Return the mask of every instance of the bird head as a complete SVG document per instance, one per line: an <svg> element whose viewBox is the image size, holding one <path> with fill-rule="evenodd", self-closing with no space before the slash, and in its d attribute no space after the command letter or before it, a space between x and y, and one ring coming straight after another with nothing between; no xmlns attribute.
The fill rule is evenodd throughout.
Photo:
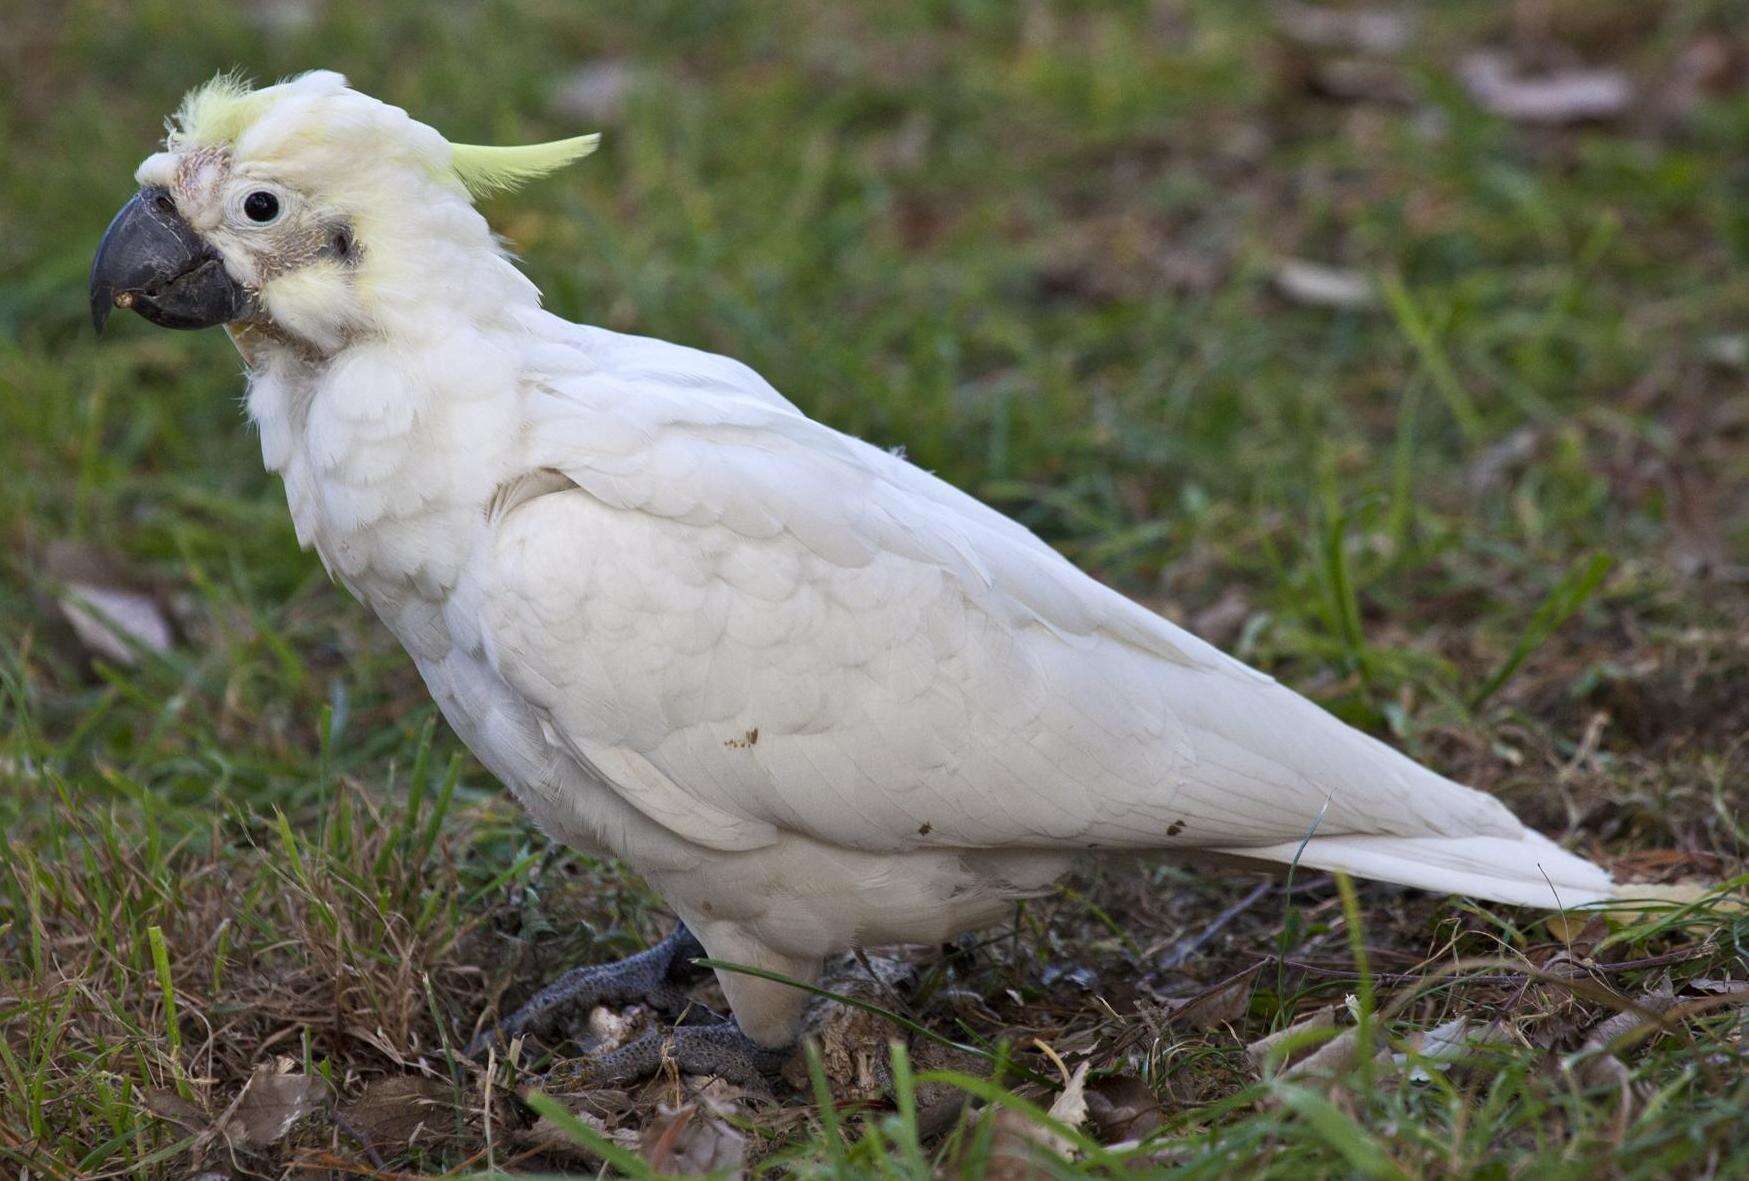
<svg viewBox="0 0 1749 1181"><path fill-rule="evenodd" d="M443 319L432 312L488 315L539 299L531 284L512 265L472 201L485 192L515 186L586 155L596 147L597 135L513 148L455 144L398 108L352 90L338 73L318 71L256 90L225 74L189 93L169 122L163 150L148 157L135 172L140 191L117 213L99 245L89 281L93 322L100 332L113 307L128 307L159 326L189 330L217 325L259 328L321 354L355 337Z"/></svg>

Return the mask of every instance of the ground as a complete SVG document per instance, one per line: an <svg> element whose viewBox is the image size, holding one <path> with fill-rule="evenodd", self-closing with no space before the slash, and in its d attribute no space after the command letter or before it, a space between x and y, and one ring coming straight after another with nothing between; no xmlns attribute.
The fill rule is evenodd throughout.
<svg viewBox="0 0 1749 1181"><path fill-rule="evenodd" d="M560 314L723 351L753 364L813 416L892 447L1025 521L1088 569L1630 877L1727 883L1742 873L1749 766L1749 237L1749 14L1738 0L1532 0L1370 11L1242 2L589 5L55 0L8 13L0 118L0 826L0 1171L25 1176L392 1176L442 1171L750 1168L820 1175L1021 1175L1054 1145L1063 1175L1562 1177L1742 1176L1749 1172L1743 993L1749 922L1728 904L1587 922L1300 874L1290 888L1145 862L1099 865L966 946L876 953L838 968L833 987L913 1024L834 1003L819 1012L817 1077L799 1060L773 1101L671 1078L636 1093L592 1093L561 1060L576 1044L525 1045L515 1067L460 1055L479 1018L562 967L643 947L671 921L641 882L542 840L447 731L388 635L301 553L239 409L239 362L220 334L172 335L119 319L99 344L83 308L90 252L181 91L226 66L263 78L325 65L464 141L511 141L603 130L596 158L486 209ZM1315 1015L1338 1036L1310 1065L1271 1065L1259 1040ZM1057 1062L1092 1066L1074 1139L1052 1140L1039 1108L1078 1122ZM590 1029L611 1041L636 1014L600 1012ZM93 594L120 620L107 630L77 607Z"/></svg>

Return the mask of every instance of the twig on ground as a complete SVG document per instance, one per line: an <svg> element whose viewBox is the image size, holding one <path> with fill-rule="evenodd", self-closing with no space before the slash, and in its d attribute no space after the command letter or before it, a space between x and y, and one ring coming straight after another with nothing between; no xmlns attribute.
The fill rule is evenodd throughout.
<svg viewBox="0 0 1749 1181"><path fill-rule="evenodd" d="M1215 938L1235 919L1244 913L1274 889L1276 885L1272 880L1260 883L1242 899L1223 910L1196 935L1181 941L1158 961L1157 967L1162 970L1174 970L1180 967Z"/></svg>

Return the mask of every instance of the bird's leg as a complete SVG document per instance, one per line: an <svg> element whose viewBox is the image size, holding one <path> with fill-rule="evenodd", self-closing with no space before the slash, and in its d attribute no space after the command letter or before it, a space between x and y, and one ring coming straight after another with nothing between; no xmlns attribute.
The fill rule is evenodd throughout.
<svg viewBox="0 0 1749 1181"><path fill-rule="evenodd" d="M669 1015L683 1012L693 1004L676 979L685 977L693 959L705 955L704 948L682 922L654 947L612 963L574 968L557 978L495 1027L482 1030L468 1047L469 1056L477 1057L496 1036L508 1040L545 1024L561 1010L604 1003L644 1002Z"/></svg>
<svg viewBox="0 0 1749 1181"><path fill-rule="evenodd" d="M743 973L718 969L718 978L734 1012L747 1019L758 1040L748 1035L738 1018L724 1018L691 1001L679 983L694 959L709 954L683 921L658 945L616 963L573 969L554 981L496 1027L482 1032L468 1048L476 1059L495 1036L508 1039L548 1023L560 1010L606 1002L643 1001L666 1013L680 1015L682 1024L648 1033L612 1051L590 1057L575 1068L580 1080L596 1086L636 1081L658 1071L666 1061L687 1073L716 1075L745 1086L760 1087L787 1061L808 993L798 988ZM817 978L820 961L787 956L742 939L720 925L711 929L719 957L731 952L738 960L804 980Z"/></svg>
<svg viewBox="0 0 1749 1181"><path fill-rule="evenodd" d="M716 975L735 1017L712 1023L697 1023L651 1032L609 1053L596 1056L581 1066L581 1078L596 1086L628 1083L652 1074L670 1061L683 1073L716 1075L747 1087L763 1088L771 1075L777 1073L790 1056L809 994L806 990L740 970L719 967ZM702 940L711 958L770 972L808 984L819 978L820 959L779 952L730 923L708 922L700 926Z"/></svg>

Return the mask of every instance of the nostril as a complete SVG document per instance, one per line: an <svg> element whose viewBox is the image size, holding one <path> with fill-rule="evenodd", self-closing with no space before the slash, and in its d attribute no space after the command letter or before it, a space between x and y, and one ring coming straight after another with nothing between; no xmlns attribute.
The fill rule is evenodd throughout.
<svg viewBox="0 0 1749 1181"><path fill-rule="evenodd" d="M175 204L168 194L164 193L159 193L154 199L154 203L157 208L164 213L173 215L177 212Z"/></svg>

